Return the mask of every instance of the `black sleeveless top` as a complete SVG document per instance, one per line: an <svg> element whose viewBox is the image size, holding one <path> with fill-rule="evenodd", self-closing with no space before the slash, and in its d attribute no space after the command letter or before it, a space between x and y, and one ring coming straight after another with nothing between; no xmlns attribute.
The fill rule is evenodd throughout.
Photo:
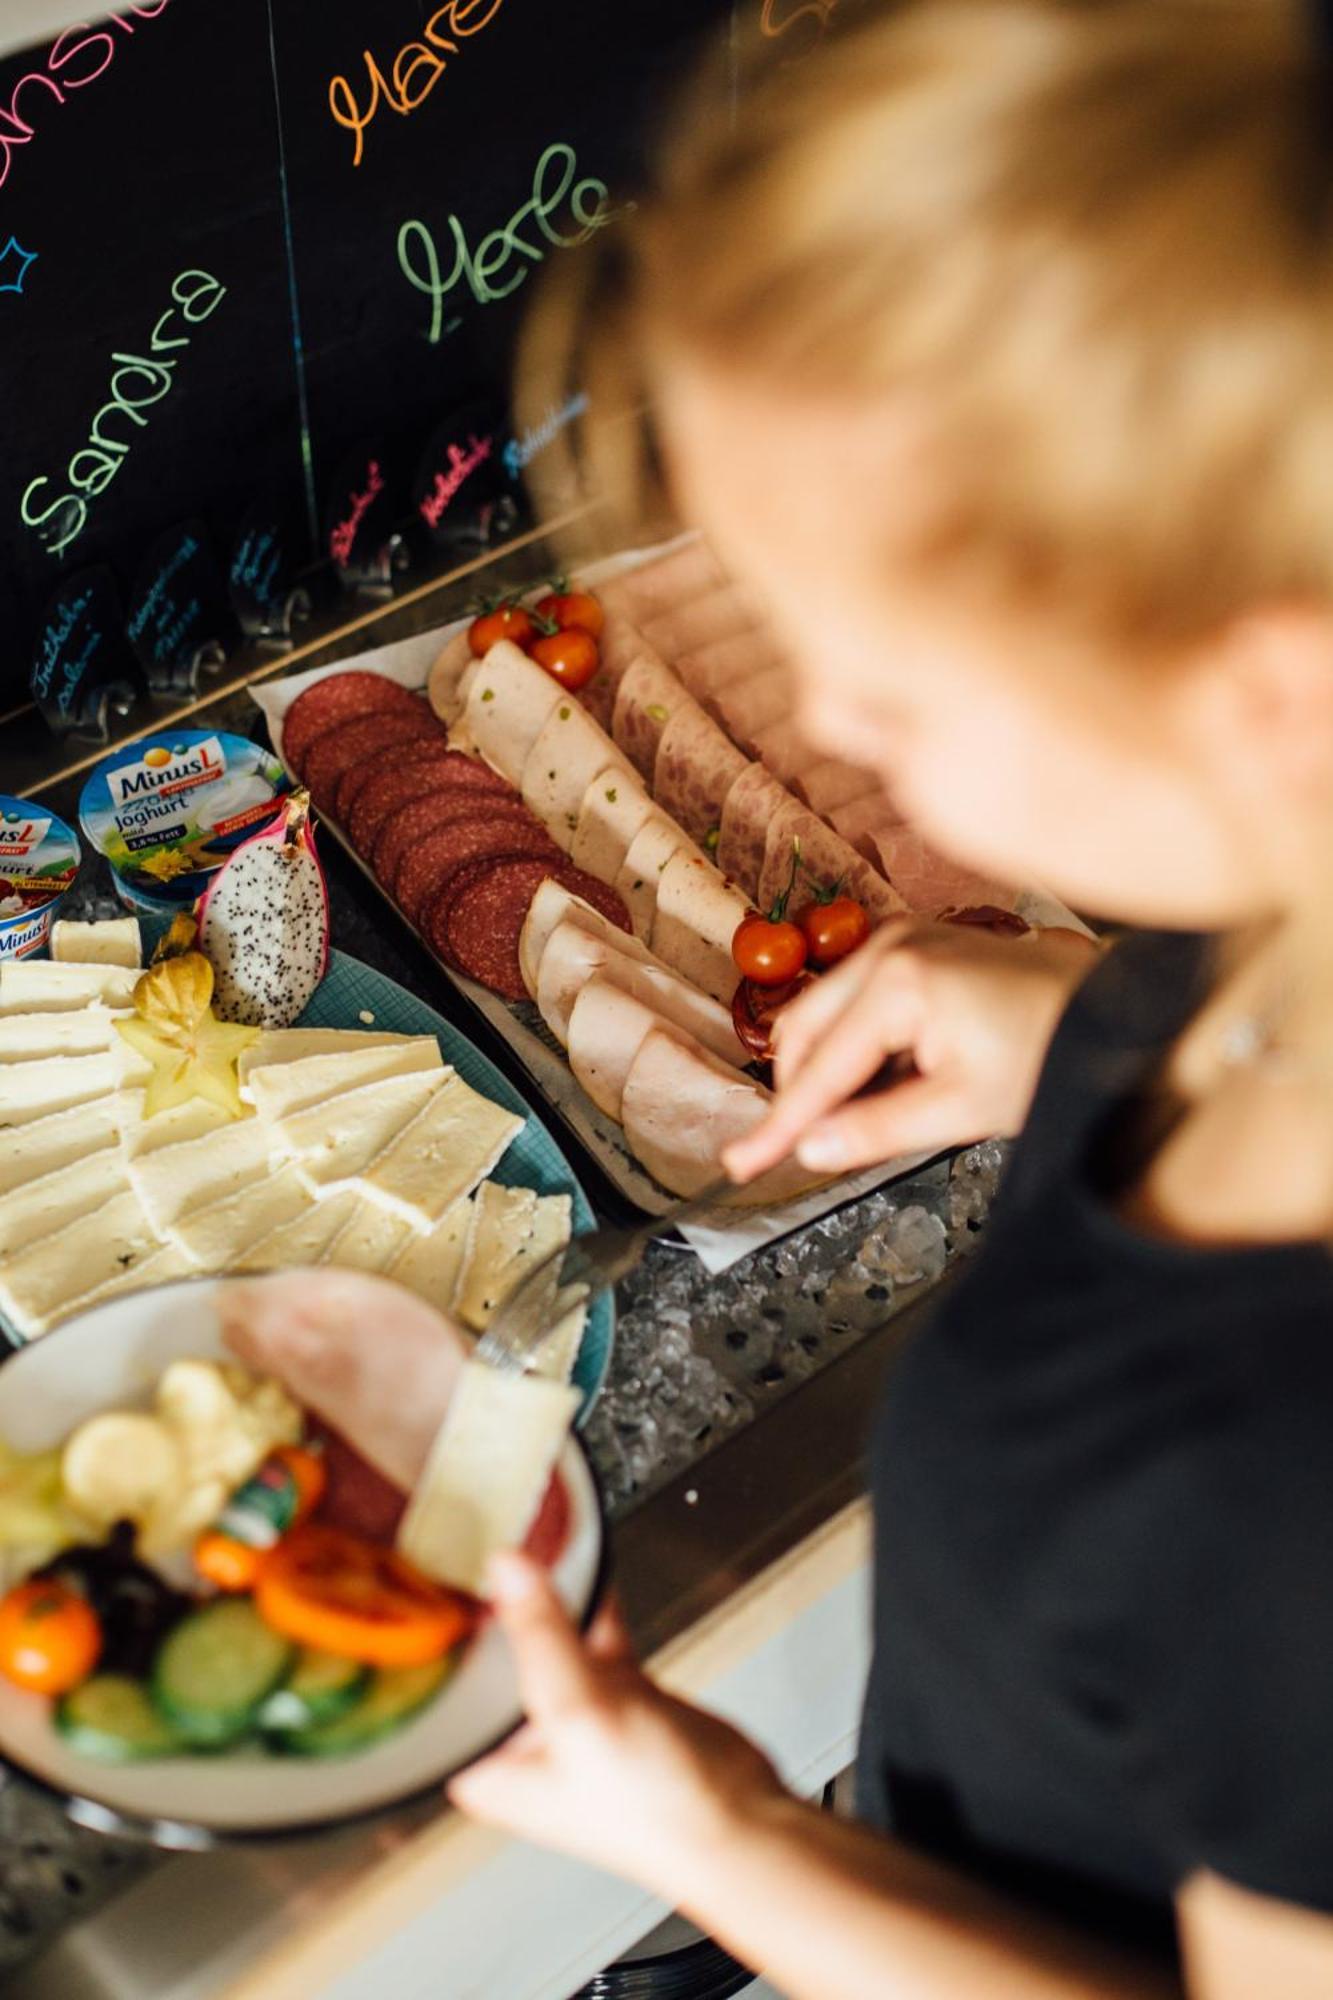
<svg viewBox="0 0 1333 2000"><path fill-rule="evenodd" d="M1190 1872L1205 1866L1254 1891L1333 1912L1333 1260L1320 1244L1215 1251L1151 1240L1121 1222L1096 1186L1108 1122L1137 1093L1204 996L1207 941L1182 934L1142 934L1120 943L1093 972L1062 1020L983 1247L896 1371L871 1454L876 1527L874 1652L859 1767L862 1814L920 1847L1081 1923L1171 1949L1170 1897Z"/></svg>

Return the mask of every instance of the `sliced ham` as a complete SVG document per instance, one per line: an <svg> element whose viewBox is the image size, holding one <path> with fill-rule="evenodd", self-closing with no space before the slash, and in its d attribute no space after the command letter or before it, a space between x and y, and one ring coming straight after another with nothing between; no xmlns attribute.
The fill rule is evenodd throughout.
<svg viewBox="0 0 1333 2000"><path fill-rule="evenodd" d="M766 1089L699 1050L691 1049L669 1032L658 1029L644 1037L629 1068L622 1091L622 1122L632 1152L662 1186L687 1199L702 1193L722 1175L720 1157L724 1147L750 1132L766 1117L773 1099ZM819 1184L819 1178L794 1165L780 1167L730 1198L748 1203L777 1204Z"/></svg>
<svg viewBox="0 0 1333 2000"><path fill-rule="evenodd" d="M628 910L634 935L647 943L651 938L661 875L677 852L697 853L675 821L657 809L636 834L613 886Z"/></svg>
<svg viewBox="0 0 1333 2000"><path fill-rule="evenodd" d="M464 693L460 685L474 659L465 628L447 641L435 658L428 677L427 691L430 704L437 717L447 725L455 722L463 707Z"/></svg>
<svg viewBox="0 0 1333 2000"><path fill-rule="evenodd" d="M715 848L719 839L723 804L732 785L746 767L745 756L695 700L687 695L671 714L662 731L652 779L654 794L662 809L678 821L688 835L702 846Z"/></svg>
<svg viewBox="0 0 1333 2000"><path fill-rule="evenodd" d="M747 764L729 789L723 806L716 856L717 866L752 898L757 895L763 870L769 824L790 798L777 779L758 764Z"/></svg>
<svg viewBox="0 0 1333 2000"><path fill-rule="evenodd" d="M810 810L788 794L770 821L757 898L759 909L770 909L775 899L785 892L791 879L795 843L799 843L800 865L787 910L794 917L814 899L815 887L828 893L838 886L863 904L874 924L902 914L907 907L904 898L870 864Z"/></svg>
<svg viewBox="0 0 1333 2000"><path fill-rule="evenodd" d="M724 691L755 675L781 669L784 663L779 649L767 628L758 628L728 639L689 649L672 657L672 663L689 691L707 706L715 708Z"/></svg>
<svg viewBox="0 0 1333 2000"><path fill-rule="evenodd" d="M572 1012L585 985L597 977L636 998L660 1017L738 1068L749 1060L733 1029L729 1010L663 965L619 951L613 935L599 935L571 920L559 924L549 936L538 963L535 998L544 1021L562 1045L568 1042Z"/></svg>
<svg viewBox="0 0 1333 2000"><path fill-rule="evenodd" d="M512 784L519 785L531 751L557 704L570 705L570 698L546 672L509 640L500 640L479 663L467 690L464 718L469 738L479 753Z"/></svg>
<svg viewBox="0 0 1333 2000"><path fill-rule="evenodd" d="M650 950L635 937L623 931L571 890L552 878L547 878L533 895L521 934L519 948L520 969L529 994L535 998L540 961L550 937L558 926L567 921L576 923L593 936L613 940L621 953L645 963L656 963Z"/></svg>
<svg viewBox="0 0 1333 2000"><path fill-rule="evenodd" d="M711 592L729 582L715 555L701 537L696 537L662 557L623 573L598 593L634 618L644 619L682 602Z"/></svg>
<svg viewBox="0 0 1333 2000"><path fill-rule="evenodd" d="M668 966L724 1004L729 1004L740 978L730 950L737 927L749 911L748 901L704 856L684 849L673 855L659 876L651 938L652 949Z"/></svg>
<svg viewBox="0 0 1333 2000"><path fill-rule="evenodd" d="M983 905L1012 910L1017 897L1013 888L1001 884L939 854L911 826L901 823L882 827L865 841L895 891L913 911L935 914L945 909Z"/></svg>
<svg viewBox="0 0 1333 2000"><path fill-rule="evenodd" d="M657 654L650 651L641 654L628 668L617 687L610 731L618 747L647 782L651 783L660 739L673 710L689 698L678 677Z"/></svg>
<svg viewBox="0 0 1333 2000"><path fill-rule="evenodd" d="M710 705L728 734L749 755L758 757L760 742L765 734L790 723L792 702L789 674L783 665L776 663L720 690Z"/></svg>
<svg viewBox="0 0 1333 2000"><path fill-rule="evenodd" d="M642 636L665 658L672 661L684 653L750 632L763 626L762 616L751 598L735 584L729 584L673 606L641 621Z"/></svg>
<svg viewBox="0 0 1333 2000"><path fill-rule="evenodd" d="M614 885L635 836L655 810L652 799L636 777L627 777L622 764L610 764L598 773L583 795L570 854L575 864L600 881Z"/></svg>
<svg viewBox="0 0 1333 2000"><path fill-rule="evenodd" d="M557 698L529 749L522 770L520 786L524 802L541 821L558 845L567 853L572 847L585 795L596 777L619 762L626 784L634 781L633 771L619 757L603 731L571 695L557 688Z"/></svg>
<svg viewBox="0 0 1333 2000"><path fill-rule="evenodd" d="M591 1100L610 1117L620 1122L625 1083L645 1038L655 1031L673 1032L653 1008L611 981L596 975L581 988L570 1013L568 1029L568 1054L571 1071Z"/></svg>

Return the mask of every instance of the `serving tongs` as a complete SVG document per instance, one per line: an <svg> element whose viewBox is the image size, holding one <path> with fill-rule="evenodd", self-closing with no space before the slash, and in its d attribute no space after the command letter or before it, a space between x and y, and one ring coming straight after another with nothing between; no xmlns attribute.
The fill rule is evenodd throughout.
<svg viewBox="0 0 1333 2000"><path fill-rule="evenodd" d="M577 1237L539 1262L498 1310L479 1341L472 1358L508 1373L520 1373L537 1360L546 1341L577 1311L587 1308L598 1295L616 1285L636 1268L650 1244L666 1232L711 1213L736 1185L725 1177L710 1184L700 1194L635 1227L602 1226Z"/></svg>

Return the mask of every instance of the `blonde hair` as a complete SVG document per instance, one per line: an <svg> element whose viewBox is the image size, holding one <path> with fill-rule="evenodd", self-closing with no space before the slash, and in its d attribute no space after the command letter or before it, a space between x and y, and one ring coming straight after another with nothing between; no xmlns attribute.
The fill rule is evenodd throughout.
<svg viewBox="0 0 1333 2000"><path fill-rule="evenodd" d="M533 320L525 381L545 407L572 355L595 410L588 440L605 482L625 484L624 416L648 354L680 348L807 390L870 398L907 392L928 415L940 498L923 529L915 558L1074 615L1107 636L1150 645L1197 637L1257 602L1333 600L1333 74L1316 57L1298 0L916 0L835 34L811 61L758 79L728 119L713 77L686 101L662 155L658 187L599 261L595 282L564 287Z"/></svg>

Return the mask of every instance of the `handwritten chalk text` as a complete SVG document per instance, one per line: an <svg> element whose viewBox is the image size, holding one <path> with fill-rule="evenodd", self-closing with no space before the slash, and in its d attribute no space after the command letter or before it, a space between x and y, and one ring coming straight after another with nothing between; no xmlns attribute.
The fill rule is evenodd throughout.
<svg viewBox="0 0 1333 2000"><path fill-rule="evenodd" d="M330 535L330 551L336 562L345 566L350 560L360 525L374 501L384 489L385 480L377 459L369 462L367 484L363 491L352 495L350 509L346 517L335 525Z"/></svg>
<svg viewBox="0 0 1333 2000"><path fill-rule="evenodd" d="M579 178L574 147L558 142L548 146L538 160L529 197L506 222L481 239L474 253L468 246L465 230L457 214L449 214L446 226L453 245L452 262L446 277L434 233L427 223L414 218L404 222L398 232L397 251L400 268L410 284L431 300L431 318L426 338L434 345L462 322L457 318L444 322L445 298L462 282L479 305L491 304L510 296L553 248L574 248L629 209L610 209L607 185L596 178ZM562 233L550 220L565 203L578 227L574 233ZM531 240L521 232L531 229Z"/></svg>
<svg viewBox="0 0 1333 2000"><path fill-rule="evenodd" d="M549 410L540 423L525 431L520 438L508 440L501 457L505 470L515 479L529 463L553 442L556 436L588 408L587 393L577 392L561 408Z"/></svg>
<svg viewBox="0 0 1333 2000"><path fill-rule="evenodd" d="M104 492L122 469L136 440L134 433L117 435L129 426L145 429L149 420L145 412L165 398L173 388L181 354L191 344L191 328L209 318L226 295L226 289L212 276L198 269L179 273L170 290L174 305L162 313L152 331L146 353L113 353L109 397L93 417L87 440L71 457L64 476L69 490L39 501L37 496L54 482L45 474L30 480L21 497L21 518L52 555L60 555L79 537L88 522L89 500Z"/></svg>
<svg viewBox="0 0 1333 2000"><path fill-rule="evenodd" d="M405 42L394 57L387 78L368 48L362 51L369 89L364 105L359 104L350 79L339 73L331 79L327 98L334 121L354 134L352 165L358 168L364 157L364 134L383 105L403 118L416 111L437 86L447 67L447 58L459 55L459 41L482 32L498 13L503 0L448 0L427 19L421 39Z"/></svg>
<svg viewBox="0 0 1333 2000"><path fill-rule="evenodd" d="M445 510L471 474L491 457L493 441L490 437L479 438L474 435L470 436L466 451L453 442L448 447L448 471L437 470L432 489L420 503L419 512L431 527L437 527Z"/></svg>
<svg viewBox="0 0 1333 2000"><path fill-rule="evenodd" d="M8 105L0 108L0 187L7 181L15 150L30 143L37 134L24 109L37 102L34 92L41 91L58 106L67 103L67 92L84 89L107 71L123 43L110 31L118 27L126 37L136 34L135 22L125 15L129 14L144 22L160 16L170 0L145 0L121 13L106 16L106 27L98 32L87 32L88 23L80 23L64 31L47 50L43 67L26 70L9 89Z"/></svg>

